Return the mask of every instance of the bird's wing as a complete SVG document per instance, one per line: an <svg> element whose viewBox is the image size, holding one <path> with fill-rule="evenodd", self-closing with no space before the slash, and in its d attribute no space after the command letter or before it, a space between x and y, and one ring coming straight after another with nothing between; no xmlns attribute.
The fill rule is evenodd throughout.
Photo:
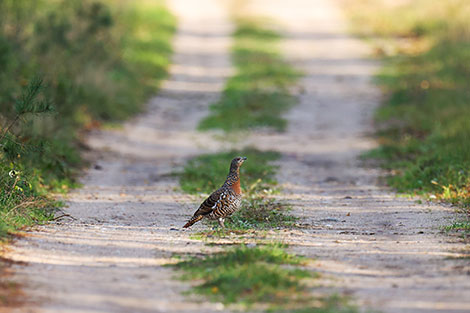
<svg viewBox="0 0 470 313"><path fill-rule="evenodd" d="M198 209L195 213L194 216L201 215L207 215L211 213L218 208L223 205L223 201L226 197L226 193L222 187L211 194L208 198L203 201Z"/></svg>

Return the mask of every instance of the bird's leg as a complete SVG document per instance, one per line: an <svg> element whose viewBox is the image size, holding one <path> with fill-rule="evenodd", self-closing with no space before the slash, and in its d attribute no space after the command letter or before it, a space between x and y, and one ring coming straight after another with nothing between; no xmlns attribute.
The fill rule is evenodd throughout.
<svg viewBox="0 0 470 313"><path fill-rule="evenodd" d="M224 223L225 218L224 220L224 218L220 218L219 217L218 222L220 226L220 227L224 229L225 228Z"/></svg>

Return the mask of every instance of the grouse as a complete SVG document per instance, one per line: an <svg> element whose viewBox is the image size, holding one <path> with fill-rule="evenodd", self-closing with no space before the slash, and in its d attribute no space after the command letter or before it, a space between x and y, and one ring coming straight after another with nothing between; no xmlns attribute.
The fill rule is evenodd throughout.
<svg viewBox="0 0 470 313"><path fill-rule="evenodd" d="M241 191L239 171L240 167L247 158L245 157L236 157L231 161L230 170L226 180L223 185L209 196L200 206L193 216L182 228L188 228L205 217L213 220L217 219L220 226L224 229L224 222L225 218L231 215L239 208L241 201Z"/></svg>

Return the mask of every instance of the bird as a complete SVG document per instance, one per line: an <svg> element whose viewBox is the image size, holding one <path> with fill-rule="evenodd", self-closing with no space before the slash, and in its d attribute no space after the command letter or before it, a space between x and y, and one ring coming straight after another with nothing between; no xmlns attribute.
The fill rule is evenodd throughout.
<svg viewBox="0 0 470 313"><path fill-rule="evenodd" d="M234 213L239 207L241 203L242 195L240 180L240 167L248 158L239 156L234 158L231 162L229 173L223 185L202 202L198 209L190 219L182 228L188 228L205 217L212 220L217 220L221 228L225 228L224 224L225 218Z"/></svg>

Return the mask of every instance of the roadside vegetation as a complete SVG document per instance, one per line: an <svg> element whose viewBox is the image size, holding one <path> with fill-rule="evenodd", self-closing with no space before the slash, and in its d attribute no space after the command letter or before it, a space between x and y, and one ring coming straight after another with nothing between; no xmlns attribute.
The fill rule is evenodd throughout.
<svg viewBox="0 0 470 313"><path fill-rule="evenodd" d="M25 226L51 219L53 215L52 209L59 204L46 195L52 192L65 192L75 184L74 176L82 165L79 150L84 147L80 140L84 131L98 127L102 124L122 120L141 110L147 98L158 89L160 80L165 76L171 50L170 41L175 28L175 19L163 6L161 1L66 0L48 0L38 1L17 0L0 2L0 240L8 233Z"/></svg>
<svg viewBox="0 0 470 313"><path fill-rule="evenodd" d="M280 131L284 130L286 126L286 121L282 116L295 102L294 96L290 93L289 89L296 81L299 75L284 59L279 50L278 44L281 38L280 34L273 28L267 20L252 18L239 18L235 21L237 27L233 35L234 43L232 50L232 57L236 70L236 74L228 80L220 100L211 106L211 114L200 122L199 128L203 130L208 129L221 129L225 131L243 130L262 127L268 127Z"/></svg>
<svg viewBox="0 0 470 313"><path fill-rule="evenodd" d="M390 1L346 0L355 33L365 37L376 46L376 53L384 62L384 66L377 78L388 98L377 112L376 118L381 145L379 149L372 151L370 155L381 160L384 167L390 170L389 184L401 192L423 194L433 199L449 202L463 208L470 214L470 79L470 4L467 0L431 1L421 0L396 2ZM454 226L468 229L470 224L468 219Z"/></svg>

